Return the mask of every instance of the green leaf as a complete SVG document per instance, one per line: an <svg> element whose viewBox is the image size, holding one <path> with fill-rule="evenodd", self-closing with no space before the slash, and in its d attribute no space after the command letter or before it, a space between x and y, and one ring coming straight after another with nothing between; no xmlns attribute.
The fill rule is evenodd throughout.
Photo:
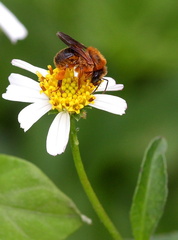
<svg viewBox="0 0 178 240"><path fill-rule="evenodd" d="M149 240L156 227L157 224L163 212L163 210L167 196L167 177L165 153L167 146L166 140L160 137L153 140L149 146L144 156L138 180L137 186L135 192L131 209L131 221L133 234L136 240Z"/></svg>
<svg viewBox="0 0 178 240"><path fill-rule="evenodd" d="M178 240L178 232L177 231L172 233L167 234L163 234L152 237L151 240ZM131 239L130 238L128 239L128 238L124 240L134 240L133 238Z"/></svg>
<svg viewBox="0 0 178 240"><path fill-rule="evenodd" d="M81 216L78 210L72 201L57 188L37 167L30 163L21 159L4 155L0 155L0 239L5 240L59 240L64 239L78 228L82 223Z"/></svg>
<svg viewBox="0 0 178 240"><path fill-rule="evenodd" d="M175 233L166 234L158 236L156 236L150 239L153 240L177 240L178 238L178 232L173 232Z"/></svg>

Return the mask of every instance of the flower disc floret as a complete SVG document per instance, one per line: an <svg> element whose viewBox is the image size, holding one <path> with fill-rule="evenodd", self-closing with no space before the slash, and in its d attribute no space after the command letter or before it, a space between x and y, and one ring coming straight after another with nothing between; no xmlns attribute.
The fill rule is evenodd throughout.
<svg viewBox="0 0 178 240"><path fill-rule="evenodd" d="M67 68L64 74L64 70L59 68L54 68L54 69L50 66L48 66L48 73L45 77L38 73L37 74L40 83L41 91L47 95L49 99L50 104L52 105L52 109L60 112L62 111L66 111L70 113L75 113L79 114L81 109L88 105L92 103L94 103L95 97L95 96L91 94L93 93L96 87L92 84L90 79L82 78L82 77L79 79L74 69L71 69ZM65 76L62 78L61 80L61 76Z"/></svg>

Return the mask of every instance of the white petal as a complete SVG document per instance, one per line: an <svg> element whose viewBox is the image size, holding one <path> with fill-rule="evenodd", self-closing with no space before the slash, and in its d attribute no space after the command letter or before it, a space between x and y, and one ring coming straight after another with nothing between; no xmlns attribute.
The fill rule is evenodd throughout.
<svg viewBox="0 0 178 240"><path fill-rule="evenodd" d="M7 88L7 91L2 96L4 99L14 101L27 102L32 103L30 102L35 102L43 100L47 100L48 98L44 93L40 93L41 89L38 82L35 81L27 77L23 76L19 74L14 74L14 73L9 76L9 80L10 84Z"/></svg>
<svg viewBox="0 0 178 240"><path fill-rule="evenodd" d="M119 97L110 95L102 94L95 94L97 95L93 95L97 98L94 100L94 104L89 104L89 105L98 109L99 109L110 112L111 113L120 115L124 114L127 107L126 101L123 99Z"/></svg>
<svg viewBox="0 0 178 240"><path fill-rule="evenodd" d="M15 15L0 2L0 27L3 31L8 37L11 41L12 43L16 43L18 39L19 40L24 39L27 35L28 34L27 30L21 22L17 19Z"/></svg>
<svg viewBox="0 0 178 240"><path fill-rule="evenodd" d="M106 90L107 91L119 91L123 89L124 87L124 85L122 84L117 84L113 86L108 86ZM104 90L105 90L105 89L104 88Z"/></svg>
<svg viewBox="0 0 178 240"><path fill-rule="evenodd" d="M32 79L22 75L14 73L12 73L8 78L8 79L11 85L12 84L19 86L22 86L35 89L37 90L41 90L39 83L39 82L36 81Z"/></svg>
<svg viewBox="0 0 178 240"><path fill-rule="evenodd" d="M109 77L104 77L104 79L102 80L104 80L99 86L96 91L96 92L103 91L101 92L106 91L118 91L123 89L124 87L124 85L122 84L116 84L116 82L113 78Z"/></svg>
<svg viewBox="0 0 178 240"><path fill-rule="evenodd" d="M46 76L48 73L46 69L40 68L32 65L22 60L16 59L14 59L11 61L12 65L13 65L20 68L24 69L31 72L35 74L38 72L42 74L42 76Z"/></svg>
<svg viewBox="0 0 178 240"><path fill-rule="evenodd" d="M23 109L21 111L18 116L18 120L20 124L20 127L24 129L24 131L26 131L36 122L45 114L50 110L51 110L51 105L46 101L39 103L35 103L31 104Z"/></svg>
<svg viewBox="0 0 178 240"><path fill-rule="evenodd" d="M39 102L44 100L44 99L49 101L49 100L45 94L43 93L40 94L40 92L28 90L29 89L25 89L10 85L9 85L7 89L6 93L2 94L2 97L7 100L14 101L30 103Z"/></svg>
<svg viewBox="0 0 178 240"><path fill-rule="evenodd" d="M52 123L49 129L46 142L47 152L51 155L55 156L64 152L67 144L68 143L70 127L70 117L68 113L69 112L60 112L55 118Z"/></svg>

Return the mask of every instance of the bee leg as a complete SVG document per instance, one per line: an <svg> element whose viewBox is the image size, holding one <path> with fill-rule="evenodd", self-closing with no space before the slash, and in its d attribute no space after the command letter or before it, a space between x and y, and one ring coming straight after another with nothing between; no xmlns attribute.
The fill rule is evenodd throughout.
<svg viewBox="0 0 178 240"><path fill-rule="evenodd" d="M77 71L78 75L77 74L78 82L78 91L80 87L80 82L81 84L80 80L82 76L82 72L80 67L76 67L75 70L76 73Z"/></svg>
<svg viewBox="0 0 178 240"><path fill-rule="evenodd" d="M65 74L66 70L64 69L62 70L57 74L57 78L59 81L64 79Z"/></svg>
<svg viewBox="0 0 178 240"><path fill-rule="evenodd" d="M106 81L106 85L105 90L101 93L105 93L107 89L109 81L107 81L109 80L105 78L101 78L105 81Z"/></svg>
<svg viewBox="0 0 178 240"><path fill-rule="evenodd" d="M102 91L103 95L106 91L108 86L109 81L107 79L103 78L101 79L107 82L106 85L106 86L103 92ZM101 83L101 82L97 85L96 86L96 87L94 91L93 92L94 94L100 85Z"/></svg>

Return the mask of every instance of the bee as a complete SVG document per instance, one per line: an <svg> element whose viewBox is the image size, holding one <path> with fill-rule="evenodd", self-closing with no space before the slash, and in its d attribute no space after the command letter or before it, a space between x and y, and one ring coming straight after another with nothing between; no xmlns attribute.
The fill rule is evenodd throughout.
<svg viewBox="0 0 178 240"><path fill-rule="evenodd" d="M61 80L65 73L65 69L68 68L75 68L75 71L79 73L78 74L79 81L82 76L85 76L85 78L91 78L91 81L93 85L97 87L100 85L101 81L103 78L107 73L106 60L103 55L99 52L99 50L93 47L87 47L72 38L68 35L61 32L57 32L57 35L68 47L58 52L54 58L54 62L56 66L63 69L63 76L61 75Z"/></svg>

